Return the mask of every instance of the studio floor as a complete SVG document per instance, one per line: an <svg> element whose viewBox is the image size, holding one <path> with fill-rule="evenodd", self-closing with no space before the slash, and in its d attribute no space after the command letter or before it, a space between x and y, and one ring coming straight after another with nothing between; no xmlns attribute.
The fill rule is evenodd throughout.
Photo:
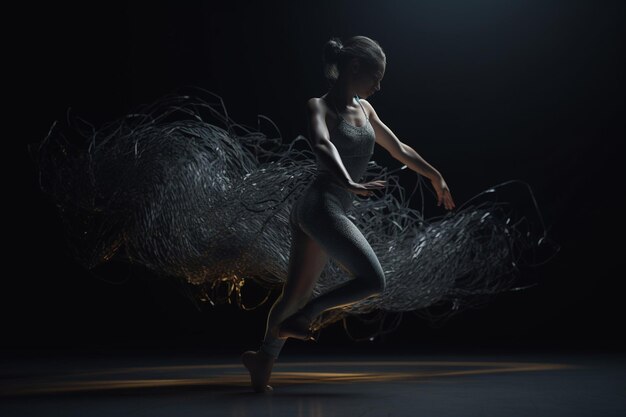
<svg viewBox="0 0 626 417"><path fill-rule="evenodd" d="M605 417L626 415L626 354L519 354L417 355L405 354L378 356L352 355L308 356L283 353L276 363L270 383L275 388L272 392L257 394L249 387L249 377L237 354L227 355L164 353L157 355L103 353L76 356L51 352L47 355L5 354L1 361L0 384L0 415L4 417L22 416L238 416L356 416L454 416L508 417L523 416L592 416Z"/></svg>

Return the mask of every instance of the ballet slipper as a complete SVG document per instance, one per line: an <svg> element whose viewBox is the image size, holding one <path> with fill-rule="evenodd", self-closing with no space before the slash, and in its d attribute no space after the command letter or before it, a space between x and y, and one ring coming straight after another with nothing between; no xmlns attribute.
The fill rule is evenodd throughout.
<svg viewBox="0 0 626 417"><path fill-rule="evenodd" d="M313 332L310 328L312 321L310 318L300 311L298 311L280 323L278 333L278 337L283 338L287 338L289 337L307 341L313 341L317 340L313 337Z"/></svg>
<svg viewBox="0 0 626 417"><path fill-rule="evenodd" d="M259 393L273 391L273 387L267 384L269 379L275 358L262 351L246 351L241 356L241 361L248 370L250 374L251 385L255 392Z"/></svg>

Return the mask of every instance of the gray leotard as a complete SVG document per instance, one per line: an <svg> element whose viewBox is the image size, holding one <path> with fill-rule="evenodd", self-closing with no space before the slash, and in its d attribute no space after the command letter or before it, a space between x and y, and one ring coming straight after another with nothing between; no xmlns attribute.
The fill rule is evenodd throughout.
<svg viewBox="0 0 626 417"><path fill-rule="evenodd" d="M341 117L335 108L339 119L337 125L329 132L331 141L337 149L341 157L343 163L351 177L354 181L359 182L361 177L365 171L374 149L375 141L375 134L368 117L357 95L356 97L366 117L366 122L362 127L354 126ZM331 175L323 164L318 163L318 175Z"/></svg>
<svg viewBox="0 0 626 417"><path fill-rule="evenodd" d="M357 95L356 98L366 117L366 123L362 126L354 126L346 121L335 108L338 118L336 125L329 132L330 140L334 145L339 153L343 164L353 181L359 182L363 176L374 150L375 142L375 133L367 115ZM344 211L351 209L354 194L334 183L332 175L328 169L318 159L317 175L305 193L293 207L291 220L305 221L311 216L306 216L306 211L311 211L313 194L328 199L340 201Z"/></svg>
<svg viewBox="0 0 626 417"><path fill-rule="evenodd" d="M375 253L362 233L346 214L351 208L355 194L334 183L332 175L318 159L318 173L313 181L293 206L290 215L290 223L292 234L292 251L290 257L307 250L307 240L312 239L333 259L352 275L353 279L317 298L316 301L323 300L320 304L328 308L363 299L385 286L385 277L383 269ZM375 143L375 133L365 113L366 123L360 127L349 124L338 113L338 122L334 128L329 131L331 141L339 152L342 162L353 181L360 182L372 154ZM268 326L261 349L277 358L286 340L274 337ZM300 275L288 276L288 280L298 280ZM301 284L295 283L291 288L299 288ZM305 289L301 297L307 297ZM304 288L309 284L303 283Z"/></svg>
<svg viewBox="0 0 626 417"><path fill-rule="evenodd" d="M304 193L293 206L290 217L290 222L293 234L303 231L324 248L329 255L349 270L353 275L362 277L369 282L384 283L384 274L379 262L371 247L361 232L347 216L347 211L351 210L355 194L334 183L330 172L318 161L318 174ZM338 124L330 132L330 139L337 149L344 165L354 182L360 182L372 154L375 143L375 132L366 115L366 124L360 127L351 125L339 115ZM364 107L359 103L364 113Z"/></svg>

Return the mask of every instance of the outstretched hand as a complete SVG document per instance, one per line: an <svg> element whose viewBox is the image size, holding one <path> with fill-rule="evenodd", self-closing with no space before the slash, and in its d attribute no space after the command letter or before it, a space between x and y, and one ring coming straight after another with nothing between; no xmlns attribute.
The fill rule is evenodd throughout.
<svg viewBox="0 0 626 417"><path fill-rule="evenodd" d="M439 206L443 203L445 208L449 210L455 208L455 204L452 198L450 190L442 176L440 176L430 180L432 184L435 189L437 196L437 206Z"/></svg>

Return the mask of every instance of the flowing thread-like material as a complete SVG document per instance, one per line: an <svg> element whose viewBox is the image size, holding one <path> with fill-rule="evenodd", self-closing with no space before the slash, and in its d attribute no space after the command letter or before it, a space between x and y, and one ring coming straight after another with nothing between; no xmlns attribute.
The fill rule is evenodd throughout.
<svg viewBox="0 0 626 417"><path fill-rule="evenodd" d="M285 280L291 239L290 216L292 206L312 184L318 173L316 161L305 137L299 135L290 145L261 132L260 120L275 126L269 118L259 115L259 127L254 129L230 120L221 97L197 87L191 95L173 93L97 129L68 111L67 126L61 128L55 120L46 138L30 147L37 164L41 189L50 196L62 219L68 246L77 261L89 269L112 259L141 264L160 274L181 278L185 291L198 305L235 300L241 308L250 309L241 298L244 285L252 279L269 291L280 287ZM358 163L349 162L347 151L345 164L357 176L363 169L362 182L378 179L387 181L387 187L374 197L359 197L342 189L337 191L347 216L363 234L383 268L386 279L385 293L325 314L319 326L323 327L345 317L376 311L379 328L359 341L390 331L384 315L413 311L436 322L477 304L502 291L521 289L520 265L537 265L537 248L548 248L551 257L559 248L548 236L530 186L515 179L483 191L451 212L426 219L421 211L408 205L418 187L423 205L423 179L418 174L416 187L408 199L395 174L370 160L371 131L351 126L364 132L364 149L353 149ZM511 204L495 199L502 189L515 187L530 199L533 218L514 215ZM316 284L313 298L351 278L336 262L329 262ZM226 297L218 296L225 288Z"/></svg>

